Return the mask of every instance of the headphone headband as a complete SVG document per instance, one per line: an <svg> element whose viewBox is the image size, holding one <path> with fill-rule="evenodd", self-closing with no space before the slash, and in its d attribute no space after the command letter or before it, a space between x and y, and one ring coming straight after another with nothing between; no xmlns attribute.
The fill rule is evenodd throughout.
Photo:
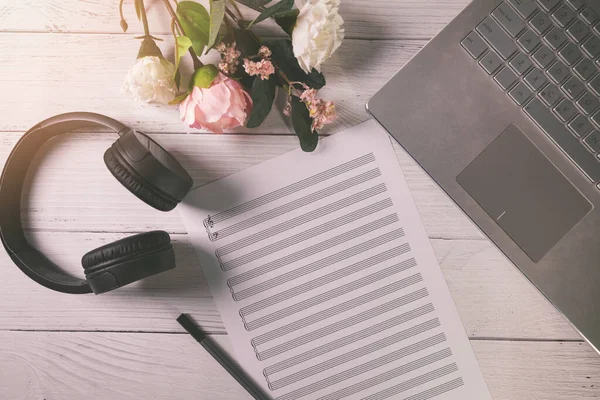
<svg viewBox="0 0 600 400"><path fill-rule="evenodd" d="M68 275L41 253L28 243L25 237L20 216L22 190L27 172L35 155L44 143L56 136L76 129L90 127L106 127L121 135L130 129L118 121L100 114L83 112L75 112L54 116L39 123L25 133L12 150L4 167L0 180L0 202L2 209L0 216L0 238L5 248L13 261L26 275L42 285L57 291L75 294L91 293L92 291L87 281L73 276Z"/></svg>

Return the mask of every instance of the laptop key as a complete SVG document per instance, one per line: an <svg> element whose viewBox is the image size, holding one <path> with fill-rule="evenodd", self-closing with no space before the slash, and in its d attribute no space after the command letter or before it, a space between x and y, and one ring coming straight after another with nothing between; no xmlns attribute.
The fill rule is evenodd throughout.
<svg viewBox="0 0 600 400"><path fill-rule="evenodd" d="M521 107L531 96L532 92L526 85L520 82L509 92L509 96Z"/></svg>
<svg viewBox="0 0 600 400"><path fill-rule="evenodd" d="M559 26L563 28L570 24L571 22L576 16L575 12L567 6L563 4L556 10L552 14L553 19L556 21Z"/></svg>
<svg viewBox="0 0 600 400"><path fill-rule="evenodd" d="M518 53L509 63L509 64L513 70L515 70L520 76L524 74L531 66L532 64L528 57L524 54L522 53Z"/></svg>
<svg viewBox="0 0 600 400"><path fill-rule="evenodd" d="M565 0L565 3L569 5L572 8L577 11L578 10L584 6L584 0Z"/></svg>
<svg viewBox="0 0 600 400"><path fill-rule="evenodd" d="M590 59L584 58L575 66L574 70L576 73L582 80L586 81L594 75L596 71L594 64Z"/></svg>
<svg viewBox="0 0 600 400"><path fill-rule="evenodd" d="M541 67L546 68L551 62L555 60L554 54L548 46L542 45L532 56L533 60Z"/></svg>
<svg viewBox="0 0 600 400"><path fill-rule="evenodd" d="M593 127L589 121L584 115L579 115L568 124L569 128L576 136L580 137L584 137L591 131Z"/></svg>
<svg viewBox="0 0 600 400"><path fill-rule="evenodd" d="M570 42L559 51L559 56L570 66L574 65L582 56L582 52L579 50L578 46L571 42Z"/></svg>
<svg viewBox="0 0 600 400"><path fill-rule="evenodd" d="M586 22L589 26L595 23L599 18L599 16L597 12L590 7L588 5L587 7L583 9L580 13L581 17L585 23Z"/></svg>
<svg viewBox="0 0 600 400"><path fill-rule="evenodd" d="M566 99L563 99L554 109L555 112L562 121L565 122L569 121L575 115L576 111L573 103Z"/></svg>
<svg viewBox="0 0 600 400"><path fill-rule="evenodd" d="M520 47L528 53L530 53L540 42L538 36L530 30L526 30L518 39L517 41Z"/></svg>
<svg viewBox="0 0 600 400"><path fill-rule="evenodd" d="M594 95L588 92L587 92L577 101L577 105L583 110L585 114L590 115L600 107L600 100Z"/></svg>
<svg viewBox="0 0 600 400"><path fill-rule="evenodd" d="M475 32L471 32L461 43L464 49L475 59L479 58L487 48L487 46L482 38Z"/></svg>
<svg viewBox="0 0 600 400"><path fill-rule="evenodd" d="M505 3L501 3L492 13L492 15L505 30L509 33L511 37L515 37L525 28L525 24L515 11Z"/></svg>
<svg viewBox="0 0 600 400"><path fill-rule="evenodd" d="M590 88L598 95L600 96L600 75L597 75L589 84Z"/></svg>
<svg viewBox="0 0 600 400"><path fill-rule="evenodd" d="M479 63L486 72L491 75L502 65L502 61L498 55L492 51L490 51L481 59Z"/></svg>
<svg viewBox="0 0 600 400"><path fill-rule="evenodd" d="M562 86L562 90L566 93L569 98L574 99L578 97L582 93L584 89L584 85L579 79L575 77L570 77Z"/></svg>
<svg viewBox="0 0 600 400"><path fill-rule="evenodd" d="M560 0L538 0L538 1L544 10L549 11L553 8L558 4Z"/></svg>
<svg viewBox="0 0 600 400"><path fill-rule="evenodd" d="M600 127L600 111L598 111L591 117L592 121L598 126Z"/></svg>
<svg viewBox="0 0 600 400"><path fill-rule="evenodd" d="M508 90L516 81L518 79L515 73L509 68L505 67L493 78L504 91Z"/></svg>
<svg viewBox="0 0 600 400"><path fill-rule="evenodd" d="M591 154L586 150L579 140L569 133L565 127L539 99L533 99L524 109L527 115L539 126L588 177L591 181L596 182L600 181L600 162Z"/></svg>
<svg viewBox="0 0 600 400"><path fill-rule="evenodd" d="M553 81L558 84L562 82L569 74L569 69L562 61L557 61L548 69L547 73Z"/></svg>
<svg viewBox="0 0 600 400"><path fill-rule="evenodd" d="M593 130L586 138L585 136L584 142L587 146L592 152L596 153L600 152L600 132L597 130Z"/></svg>
<svg viewBox="0 0 600 400"><path fill-rule="evenodd" d="M537 10L537 6L533 0L507 0L523 18L528 19L533 13L533 12Z"/></svg>
<svg viewBox="0 0 600 400"><path fill-rule="evenodd" d="M583 49L590 57L595 59L596 57L600 55L600 38L596 37L598 36L592 36L585 41L582 46Z"/></svg>
<svg viewBox="0 0 600 400"><path fill-rule="evenodd" d="M587 25L581 20L576 20L567 30L567 34L578 43L582 42L588 35L590 31Z"/></svg>
<svg viewBox="0 0 600 400"><path fill-rule="evenodd" d="M595 25L593 29L594 33L597 33L595 34L600 35L600 23L599 23Z"/></svg>
<svg viewBox="0 0 600 400"><path fill-rule="evenodd" d="M524 79L528 86L536 91L542 87L545 82L546 84L546 78L543 72L536 68L533 68L527 75Z"/></svg>
<svg viewBox="0 0 600 400"><path fill-rule="evenodd" d="M516 45L512 40L496 22L488 16L483 22L478 25L476 29L489 44L506 60L517 50Z"/></svg>
<svg viewBox="0 0 600 400"><path fill-rule="evenodd" d="M547 33L544 38L546 42L552 49L556 50L564 44L567 39L566 35L563 29L558 27L555 27Z"/></svg>
<svg viewBox="0 0 600 400"><path fill-rule="evenodd" d="M539 34L543 34L552 24L548 15L542 11L540 11L531 19L529 23L535 32Z"/></svg>
<svg viewBox="0 0 600 400"><path fill-rule="evenodd" d="M539 96L546 105L550 107L554 106L562 97L561 93L557 86L553 84L549 84L539 92Z"/></svg>

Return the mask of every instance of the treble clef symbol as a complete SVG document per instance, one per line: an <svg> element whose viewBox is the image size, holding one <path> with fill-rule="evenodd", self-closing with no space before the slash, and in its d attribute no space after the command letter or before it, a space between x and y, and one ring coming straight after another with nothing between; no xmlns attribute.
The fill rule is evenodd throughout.
<svg viewBox="0 0 600 400"><path fill-rule="evenodd" d="M214 227L214 221L213 221L211 216L209 214L208 217L206 221L209 227L212 228Z"/></svg>

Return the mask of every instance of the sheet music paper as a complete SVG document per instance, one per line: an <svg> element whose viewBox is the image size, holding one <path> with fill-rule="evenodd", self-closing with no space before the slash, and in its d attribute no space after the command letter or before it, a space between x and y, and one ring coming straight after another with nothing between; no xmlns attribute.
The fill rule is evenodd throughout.
<svg viewBox="0 0 600 400"><path fill-rule="evenodd" d="M263 390L276 400L336 399L483 400L491 398L386 132L371 120L322 140L316 152L304 153L300 149L194 190L179 208L240 364Z"/></svg>

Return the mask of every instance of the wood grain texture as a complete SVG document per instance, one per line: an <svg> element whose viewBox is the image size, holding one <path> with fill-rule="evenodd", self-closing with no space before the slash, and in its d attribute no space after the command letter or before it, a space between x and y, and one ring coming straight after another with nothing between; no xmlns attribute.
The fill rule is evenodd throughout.
<svg viewBox="0 0 600 400"><path fill-rule="evenodd" d="M345 21L346 37L366 39L429 39L442 28L469 3L469 0L414 0L400 1L386 0L370 1L366 8L364 0L342 0L340 12ZM90 0L83 2L76 0L3 0L0 6L0 31L33 32L75 32L98 33L122 33L119 23L118 1ZM161 0L146 0L151 33L170 34L169 19L165 12ZM143 28L135 16L133 1L125 0L124 13L129 26L128 33L140 34ZM281 30L271 23L265 22L255 27L259 34L280 34ZM258 14L241 6L242 10L247 19L253 18ZM208 4L208 0L198 0L199 3Z"/></svg>
<svg viewBox="0 0 600 400"><path fill-rule="evenodd" d="M31 168L24 195L24 207L23 222L29 229L40 230L115 232L137 232L160 228L175 233L186 233L178 212L164 213L155 210L141 202L120 185L107 170L102 160L102 155L115 139L117 135L105 133L87 134L66 134L47 144L39 153ZM298 148L298 140L293 136L237 135L189 135L157 134L152 136L176 157L191 174L196 185L207 183ZM395 145L397 154L430 237L437 238L482 239L482 234L399 146ZM21 134L17 132L0 132L0 165L4 164L13 143L17 141Z"/></svg>
<svg viewBox="0 0 600 400"><path fill-rule="evenodd" d="M198 399L243 400L251 398L190 336L177 334L55 333L29 332L24 333L0 332L0 383L0 397L5 400L47 399L74 400L89 398L100 400L111 399L127 400L132 399ZM600 393L600 359L586 343L474 341L473 346L494 400L573 400L596 398ZM232 350L227 336L212 336L225 350Z"/></svg>
<svg viewBox="0 0 600 400"><path fill-rule="evenodd" d="M183 331L173 321L176 316L183 312L192 314L210 332L225 333L224 327L214 303L208 286L187 235L172 235L176 256L177 268L110 293L99 296L74 296L51 292L32 281L13 265L5 254L0 254L0 264L3 268L3 292L0 308L0 330L57 330L175 332ZM473 338L502 338L523 339L582 340L567 322L489 242L478 240L433 240L433 245L468 335ZM125 236L118 233L29 232L30 241L59 266L76 276L83 276L79 260L85 252Z"/></svg>
<svg viewBox="0 0 600 400"><path fill-rule="evenodd" d="M126 72L134 62L140 42L131 35L75 34L1 33L0 38L0 54L12 54L0 63L0 100L4 106L3 115L19 116L19 118L0 118L0 131L25 131L38 122L53 115L73 111L90 111L108 115L132 127L147 132L200 132L187 128L180 120L177 106L137 103L120 91ZM346 40L322 70L327 78L327 85L321 92L322 97L337 102L339 119L321 133L332 133L355 125L368 119L365 104L369 97L424 45L425 41L380 41ZM271 133L292 133L287 118L280 113L285 98L279 95L278 102L263 125L256 129L240 128L236 132ZM162 36L166 42L162 44L166 56L172 56L171 36ZM214 51L204 58L208 61L215 60L218 56ZM188 57L183 68L189 74L190 69Z"/></svg>

